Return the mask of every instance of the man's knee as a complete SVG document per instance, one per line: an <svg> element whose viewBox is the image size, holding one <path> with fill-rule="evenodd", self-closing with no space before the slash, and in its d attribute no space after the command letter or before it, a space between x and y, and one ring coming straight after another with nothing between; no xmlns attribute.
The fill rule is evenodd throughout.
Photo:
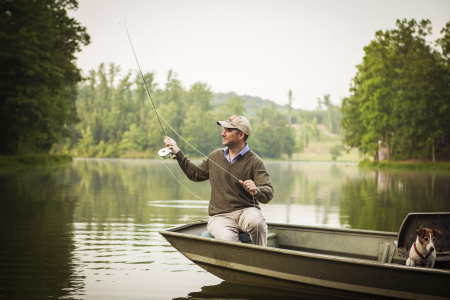
<svg viewBox="0 0 450 300"><path fill-rule="evenodd" d="M250 221L248 226L249 230L249 231L254 232L252 231L261 232L265 232L267 231L267 227L266 223L264 219L260 219L260 220L255 219L255 220Z"/></svg>
<svg viewBox="0 0 450 300"><path fill-rule="evenodd" d="M259 210L255 208L250 208L241 216L240 225L247 230L252 230L252 229L260 231L260 230L264 230L265 231L267 227L265 220L263 216Z"/></svg>
<svg viewBox="0 0 450 300"><path fill-rule="evenodd" d="M219 240L232 241L239 241L238 235L239 233L237 226L231 226L227 221L229 220L222 220L215 218L210 220L207 227L208 231L217 239Z"/></svg>

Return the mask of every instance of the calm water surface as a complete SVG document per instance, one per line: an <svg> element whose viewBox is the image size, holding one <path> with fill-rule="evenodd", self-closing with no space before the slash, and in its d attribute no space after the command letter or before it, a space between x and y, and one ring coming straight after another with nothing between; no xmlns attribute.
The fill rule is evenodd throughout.
<svg viewBox="0 0 450 300"><path fill-rule="evenodd" d="M320 294L306 292L302 295L264 288L257 288L228 283L202 270L175 250L158 234L158 230L197 220L207 220L207 201L210 191L209 182L193 183L186 179L174 161L140 160L76 160L69 165L59 167L0 170L1 199L0 204L0 299L185 299L211 298L222 299L321 299ZM353 164L282 162L266 162L275 190L275 200L261 207L268 222L389 231L397 232L405 216L410 212L450 211L450 174L361 171Z"/></svg>

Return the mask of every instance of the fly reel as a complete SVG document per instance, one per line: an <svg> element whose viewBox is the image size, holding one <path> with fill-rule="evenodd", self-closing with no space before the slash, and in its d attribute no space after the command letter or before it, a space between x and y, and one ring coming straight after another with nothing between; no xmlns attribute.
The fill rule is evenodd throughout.
<svg viewBox="0 0 450 300"><path fill-rule="evenodd" d="M172 149L164 148L163 148L158 151L158 157L161 159L169 159L173 156L173 152Z"/></svg>

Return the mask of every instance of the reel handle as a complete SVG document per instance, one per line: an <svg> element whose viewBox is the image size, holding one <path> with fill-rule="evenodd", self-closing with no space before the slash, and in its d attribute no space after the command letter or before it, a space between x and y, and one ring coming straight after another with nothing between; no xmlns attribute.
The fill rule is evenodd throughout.
<svg viewBox="0 0 450 300"><path fill-rule="evenodd" d="M172 159L176 160L177 159L176 156L173 151L173 148L170 148L170 149L172 153Z"/></svg>

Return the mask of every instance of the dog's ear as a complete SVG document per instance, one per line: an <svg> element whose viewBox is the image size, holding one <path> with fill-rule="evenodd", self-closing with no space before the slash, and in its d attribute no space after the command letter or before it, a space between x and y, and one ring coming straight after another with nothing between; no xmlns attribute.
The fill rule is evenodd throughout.
<svg viewBox="0 0 450 300"><path fill-rule="evenodd" d="M426 233L426 229L424 228L420 228L422 229L418 229L416 232L419 237L423 237Z"/></svg>
<svg viewBox="0 0 450 300"><path fill-rule="evenodd" d="M435 236L438 237L442 234L441 233L439 230L436 229L431 230L433 231Z"/></svg>

